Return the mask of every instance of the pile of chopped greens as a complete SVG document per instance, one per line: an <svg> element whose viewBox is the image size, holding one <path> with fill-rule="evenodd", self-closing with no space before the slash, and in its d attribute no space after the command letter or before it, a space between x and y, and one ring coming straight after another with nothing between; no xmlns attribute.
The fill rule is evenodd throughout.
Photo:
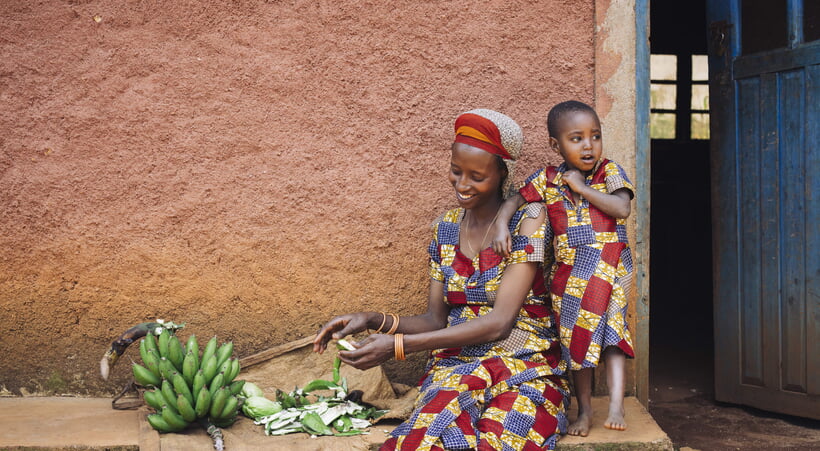
<svg viewBox="0 0 820 451"><path fill-rule="evenodd" d="M315 436L327 435L344 436L367 434L366 429L372 425L371 421L383 416L387 411L360 404L353 399L358 398L349 394L346 378L340 376L341 361L337 355L334 362L332 380L317 379L300 388L296 388L290 392L276 391L276 402L267 399L259 388L247 381L242 392L246 398L242 408L245 415L254 420L255 424L263 426L266 435L283 435L303 432ZM351 350L355 348L344 340L339 340L337 345L339 349ZM333 392L331 396L311 395L314 391Z"/></svg>

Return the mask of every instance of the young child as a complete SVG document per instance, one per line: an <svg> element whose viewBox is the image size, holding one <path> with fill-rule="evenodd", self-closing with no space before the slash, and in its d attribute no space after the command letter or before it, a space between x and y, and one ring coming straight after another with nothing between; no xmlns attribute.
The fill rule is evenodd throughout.
<svg viewBox="0 0 820 451"><path fill-rule="evenodd" d="M558 166L539 170L527 179L524 186L504 203L494 229L493 249L500 255L507 256L512 243L508 230L504 226L519 206L526 202L543 202L547 205L549 227L545 242L554 244L554 262L546 261L545 268L550 268L550 292L554 310L558 316L563 357L572 372L579 409L578 419L568 427L568 434L587 436L591 427L592 411L591 400L593 371L602 358L606 366L607 382L610 393L609 414L603 426L615 430L626 430L623 405L625 382L625 359L634 355L626 321L627 301L631 288L632 260L626 234L625 219L629 216L634 189L622 167L602 157L602 131L597 113L589 106L579 101L567 101L557 105L549 112L547 120L550 147L561 155L564 162Z"/></svg>

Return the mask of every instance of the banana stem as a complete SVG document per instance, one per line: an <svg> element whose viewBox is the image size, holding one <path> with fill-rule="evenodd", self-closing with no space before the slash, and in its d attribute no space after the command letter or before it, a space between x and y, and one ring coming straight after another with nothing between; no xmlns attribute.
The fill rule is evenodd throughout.
<svg viewBox="0 0 820 451"><path fill-rule="evenodd" d="M213 442L214 449L218 451L224 451L224 440L221 429L213 424L207 417L199 419L199 423L206 431L211 438Z"/></svg>

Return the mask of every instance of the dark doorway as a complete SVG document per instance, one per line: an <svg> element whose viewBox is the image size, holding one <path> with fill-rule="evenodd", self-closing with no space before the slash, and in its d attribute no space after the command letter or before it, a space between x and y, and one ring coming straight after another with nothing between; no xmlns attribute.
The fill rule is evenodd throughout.
<svg viewBox="0 0 820 451"><path fill-rule="evenodd" d="M699 393L710 397L713 392L713 341L712 264L709 135L706 0L675 2L652 0L650 12L651 86L651 182L650 333L649 397L651 401Z"/></svg>
<svg viewBox="0 0 820 451"><path fill-rule="evenodd" d="M722 22L712 17L717 9L761 13L752 7L774 7L783 2L706 0L679 2L650 0L651 151L649 375L649 412L678 448L686 446L704 450L749 450L768 449L817 450L820 442L820 422L771 412L784 404L760 399L764 410L716 401L716 384L728 379L738 382L740 370L716 380L715 368L727 367L727 338L734 334L722 324L738 316L739 308L721 311L727 300L750 297L733 288L723 277L725 268L760 265L761 258L735 256L733 261L713 268L713 256L719 257L726 244L740 239L733 231L738 223L726 221L745 209L755 211L744 198L728 209L721 197L737 195L737 188L720 188L739 179L752 188L756 183L754 176L739 176L734 167L751 145L741 145L735 154L720 147L727 137L757 135L726 120L723 112L733 101L709 102L708 91L733 78L717 76L710 82L707 69L704 77L704 55L725 43L727 32L737 21ZM806 330L807 346L785 347L799 360L816 361L816 351L803 354L798 350L816 348L816 330L810 316L791 315L806 328L792 327L788 330ZM789 0L791 15L816 17L816 2ZM807 243L805 255L816 257L816 234L806 234L808 240L789 240L791 245ZM755 48L773 44L767 40L774 27L750 44ZM820 68L815 61L806 80L820 80ZM816 105L819 89L814 84L806 105ZM781 324L774 313L758 323L768 326ZM798 125L798 129L814 130L806 142L817 139L817 129ZM787 112L819 111L816 106L809 108L789 108ZM712 73L719 73L720 59L712 57ZM767 116L760 123L771 128L778 124ZM787 158L791 168L800 168L797 158ZM778 373L782 366L775 362L765 367ZM808 164L804 175L817 184ZM794 152L818 146L788 147ZM748 102L747 112L763 102ZM761 353L754 343L744 349ZM763 337L751 332L743 340ZM789 133L790 144L801 133ZM802 402L815 402L815 398L807 397ZM718 165L710 171L711 161Z"/></svg>

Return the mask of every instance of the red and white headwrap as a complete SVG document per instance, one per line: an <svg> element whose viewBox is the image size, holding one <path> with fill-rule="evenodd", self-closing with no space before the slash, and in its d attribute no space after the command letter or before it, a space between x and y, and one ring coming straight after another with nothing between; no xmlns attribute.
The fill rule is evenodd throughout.
<svg viewBox="0 0 820 451"><path fill-rule="evenodd" d="M503 159L507 167L508 175L504 188L506 192L511 187L514 163L520 155L524 140L522 129L513 119L501 113L487 109L474 109L459 115L455 122L455 142L463 143L486 151L499 156Z"/></svg>

